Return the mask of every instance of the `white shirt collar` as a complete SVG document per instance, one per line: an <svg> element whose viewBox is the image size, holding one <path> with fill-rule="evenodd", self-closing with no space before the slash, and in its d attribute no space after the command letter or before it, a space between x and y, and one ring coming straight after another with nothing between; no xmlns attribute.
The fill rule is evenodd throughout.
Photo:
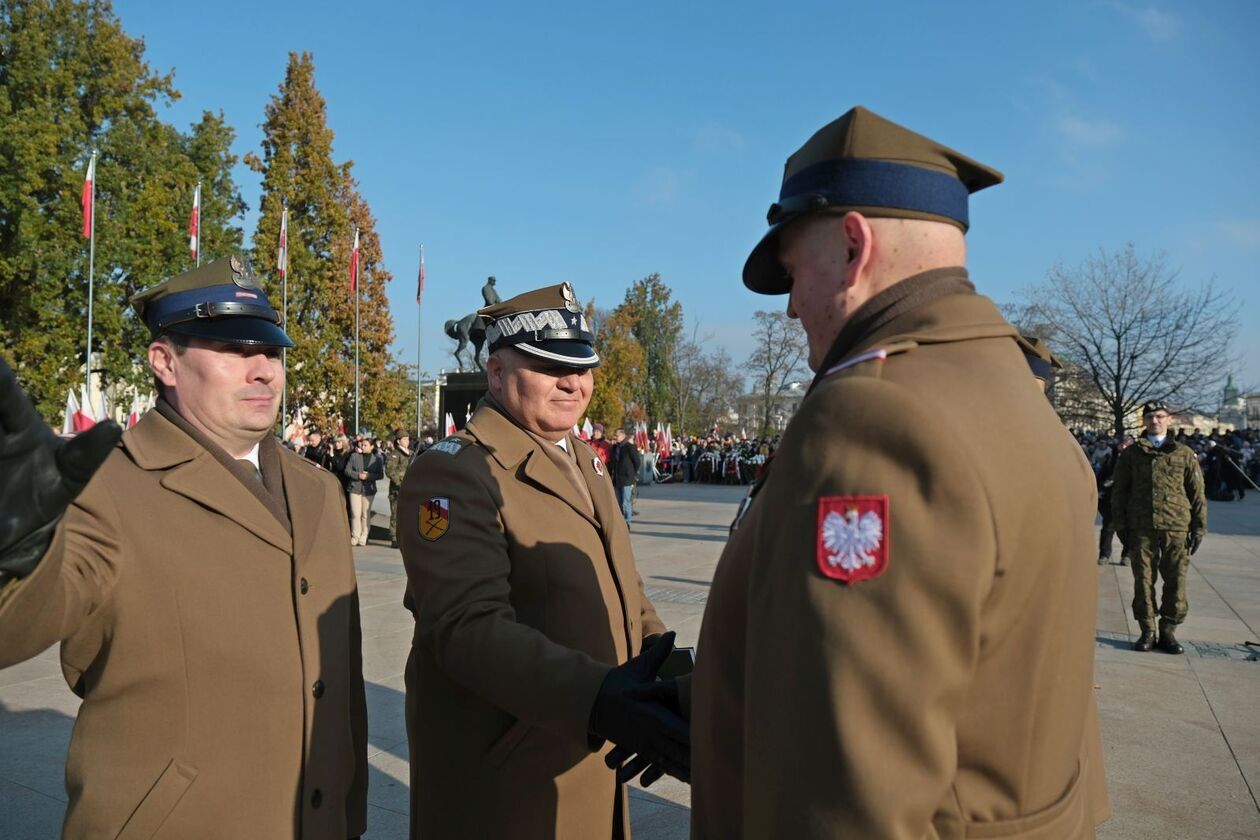
<svg viewBox="0 0 1260 840"><path fill-rule="evenodd" d="M256 443L252 448L241 460L249 460L255 468L260 471L259 454L260 444Z"/></svg>
<svg viewBox="0 0 1260 840"><path fill-rule="evenodd" d="M567 446L567 437L563 438L553 444L566 452L568 451Z"/></svg>

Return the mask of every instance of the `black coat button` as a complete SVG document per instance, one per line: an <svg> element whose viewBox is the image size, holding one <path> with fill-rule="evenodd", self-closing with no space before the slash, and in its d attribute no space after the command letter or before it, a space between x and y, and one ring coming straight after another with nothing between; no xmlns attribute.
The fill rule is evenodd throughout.
<svg viewBox="0 0 1260 840"><path fill-rule="evenodd" d="M300 593L303 595L307 594L309 587L308 580L304 577L300 579Z"/></svg>
<svg viewBox="0 0 1260 840"><path fill-rule="evenodd" d="M311 806L314 808L319 808L322 803L322 793L317 787L313 792L311 798Z"/></svg>
<svg viewBox="0 0 1260 840"><path fill-rule="evenodd" d="M325 685L321 680L317 680L312 687L313 696L317 699L321 698L324 693Z"/></svg>

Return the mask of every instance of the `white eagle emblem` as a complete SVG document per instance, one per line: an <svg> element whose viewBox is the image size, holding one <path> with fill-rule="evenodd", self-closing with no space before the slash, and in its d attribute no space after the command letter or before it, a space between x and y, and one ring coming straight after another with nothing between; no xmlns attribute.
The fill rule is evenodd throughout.
<svg viewBox="0 0 1260 840"><path fill-rule="evenodd" d="M883 523L879 515L872 510L859 515L857 509L850 506L843 515L833 510L827 513L822 523L821 536L828 564L850 572L875 565L876 561L874 554L879 548L883 537Z"/></svg>

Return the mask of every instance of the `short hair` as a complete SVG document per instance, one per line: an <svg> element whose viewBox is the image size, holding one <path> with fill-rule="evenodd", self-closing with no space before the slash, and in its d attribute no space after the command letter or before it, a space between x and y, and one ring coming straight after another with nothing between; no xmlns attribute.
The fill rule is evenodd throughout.
<svg viewBox="0 0 1260 840"><path fill-rule="evenodd" d="M176 356L182 356L190 345L190 337L183 334L166 331L159 334L150 343L164 342L171 346ZM159 397L165 397L165 387L155 374L153 380L154 389Z"/></svg>

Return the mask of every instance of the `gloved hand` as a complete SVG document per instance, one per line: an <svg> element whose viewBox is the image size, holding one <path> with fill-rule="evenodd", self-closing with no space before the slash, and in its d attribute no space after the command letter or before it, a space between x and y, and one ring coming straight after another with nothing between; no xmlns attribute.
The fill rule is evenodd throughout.
<svg viewBox="0 0 1260 840"><path fill-rule="evenodd" d="M1190 555L1194 555L1201 545L1204 535L1202 531L1193 531L1188 534L1186 545L1188 551Z"/></svg>
<svg viewBox="0 0 1260 840"><path fill-rule="evenodd" d="M0 358L0 512L0 585L12 577L21 578L32 572L50 544L56 524L112 450L121 436L121 427L111 422L98 423L90 430L65 443L57 437L37 413L9 366Z"/></svg>
<svg viewBox="0 0 1260 840"><path fill-rule="evenodd" d="M617 780L619 784L628 782L641 773L640 782L643 787L647 787L667 773L659 763L654 763L644 755L634 755L631 750L621 746L617 746L605 756L605 763L611 769L617 770ZM683 718L678 689L676 680L671 679L654 682L628 692L630 697L643 700L649 700L663 703L671 711Z"/></svg>
<svg viewBox="0 0 1260 840"><path fill-rule="evenodd" d="M589 725L591 732L632 753L682 780L689 780L690 752L688 723L679 713L654 696L639 696L640 690L652 687L657 672L672 651L675 634L669 631L649 648L624 664L611 670L601 685L592 708Z"/></svg>

